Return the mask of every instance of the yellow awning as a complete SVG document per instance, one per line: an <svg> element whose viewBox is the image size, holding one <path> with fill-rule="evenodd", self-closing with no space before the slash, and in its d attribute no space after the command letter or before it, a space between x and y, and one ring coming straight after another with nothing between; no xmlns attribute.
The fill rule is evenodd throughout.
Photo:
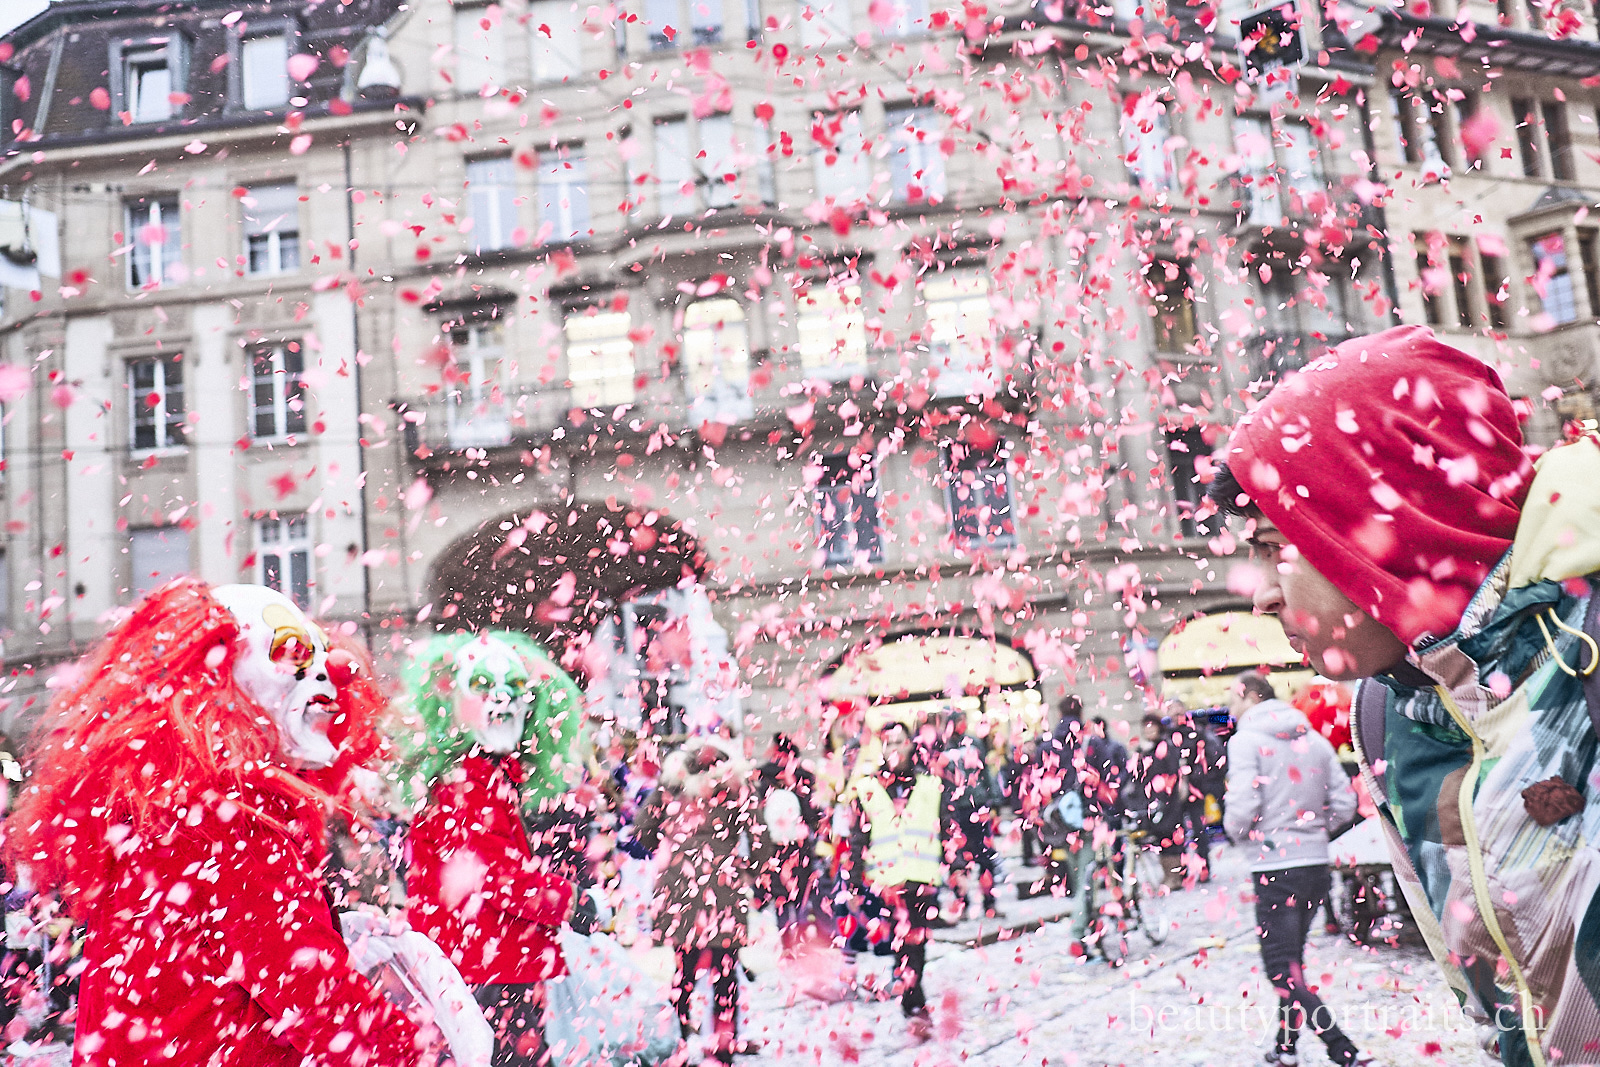
<svg viewBox="0 0 1600 1067"><path fill-rule="evenodd" d="M1157 665L1162 678L1162 696L1180 700L1192 708L1226 704L1233 677L1247 670L1269 667L1280 697L1287 699L1314 675L1303 663L1303 657L1290 646L1276 617L1243 612L1222 612L1195 619L1170 633L1160 644L1157 651Z"/></svg>
<svg viewBox="0 0 1600 1067"><path fill-rule="evenodd" d="M1024 686L1036 679L1028 657L1003 641L954 635L914 634L892 639L880 646L851 652L823 684L824 697L831 700L858 698L870 703L932 699Z"/></svg>

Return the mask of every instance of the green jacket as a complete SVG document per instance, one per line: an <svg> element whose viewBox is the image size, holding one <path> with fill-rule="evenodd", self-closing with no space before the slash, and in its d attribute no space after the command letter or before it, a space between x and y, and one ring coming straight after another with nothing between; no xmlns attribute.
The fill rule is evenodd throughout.
<svg viewBox="0 0 1600 1067"><path fill-rule="evenodd" d="M1600 769L1582 673L1600 665L1600 649L1582 633L1595 586L1585 577L1600 572L1600 446L1589 438L1548 452L1538 465L1511 550L1474 596L1454 633L1413 650L1406 669L1364 682L1358 710L1371 701L1365 686L1385 686L1381 795L1366 752L1360 752L1364 776L1384 815L1397 875L1425 938L1466 1008L1509 1066L1600 1064L1600 851Z"/></svg>

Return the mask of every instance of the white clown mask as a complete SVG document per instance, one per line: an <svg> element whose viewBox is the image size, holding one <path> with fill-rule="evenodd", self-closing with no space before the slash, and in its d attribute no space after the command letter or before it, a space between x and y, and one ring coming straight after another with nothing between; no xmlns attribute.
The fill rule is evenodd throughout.
<svg viewBox="0 0 1600 1067"><path fill-rule="evenodd" d="M507 754L514 752L520 744L533 696L527 665L514 647L494 637L480 636L457 650L453 658L454 713L457 722L468 730L480 747L492 753Z"/></svg>
<svg viewBox="0 0 1600 1067"><path fill-rule="evenodd" d="M331 663L328 637L288 597L277 591L255 585L226 585L213 588L213 595L236 617L240 627L235 650L233 673L240 690L269 714L278 728L282 753L292 765L309 770L329 766L337 758L337 748L326 733L336 713L337 691L332 674L343 665Z"/></svg>

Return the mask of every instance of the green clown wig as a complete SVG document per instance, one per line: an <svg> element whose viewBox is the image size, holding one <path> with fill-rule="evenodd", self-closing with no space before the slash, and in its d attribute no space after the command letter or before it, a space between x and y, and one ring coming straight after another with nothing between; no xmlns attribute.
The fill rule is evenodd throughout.
<svg viewBox="0 0 1600 1067"><path fill-rule="evenodd" d="M407 702L395 737L402 756L400 787L406 802L414 808L425 800L433 784L462 761L475 745L473 734L454 717L457 653L467 645L482 638L497 640L516 652L526 671L527 718L517 752L526 772L522 792L524 815L535 816L572 788L567 775L582 766L575 753L583 705L582 694L575 682L532 640L520 632L497 630L476 633L462 632L437 636L415 646L402 674Z"/></svg>

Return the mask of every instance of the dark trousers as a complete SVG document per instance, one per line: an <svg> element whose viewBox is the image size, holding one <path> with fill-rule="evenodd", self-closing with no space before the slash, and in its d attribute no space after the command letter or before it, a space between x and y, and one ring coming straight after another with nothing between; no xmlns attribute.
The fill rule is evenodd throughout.
<svg viewBox="0 0 1600 1067"><path fill-rule="evenodd" d="M708 949L688 948L675 950L676 968L674 979L675 1006L683 1036L687 1037L692 1030L691 1000L699 973L707 969L711 975L716 1028L720 1040L724 1034L730 1046L737 1033L738 985L738 951L732 947L713 947Z"/></svg>
<svg viewBox="0 0 1600 1067"><path fill-rule="evenodd" d="M1349 1064L1357 1051L1348 1037L1336 1026L1331 1012L1305 982L1303 951L1314 917L1326 898L1330 887L1330 871L1325 864L1254 873L1257 929L1264 969L1279 999L1278 1048L1294 1049L1303 1028L1308 1027L1324 1041L1333 1064Z"/></svg>
<svg viewBox="0 0 1600 1067"><path fill-rule="evenodd" d="M549 1057L543 1038L545 991L543 983L489 984L477 987L475 995L495 1033L495 1046L492 1061L494 1067L540 1067L548 1063Z"/></svg>
<svg viewBox="0 0 1600 1067"><path fill-rule="evenodd" d="M1208 867L1209 863L1210 843L1205 817L1205 799L1201 797L1190 801L1184 811L1183 822L1186 841L1192 842L1202 863Z"/></svg>

